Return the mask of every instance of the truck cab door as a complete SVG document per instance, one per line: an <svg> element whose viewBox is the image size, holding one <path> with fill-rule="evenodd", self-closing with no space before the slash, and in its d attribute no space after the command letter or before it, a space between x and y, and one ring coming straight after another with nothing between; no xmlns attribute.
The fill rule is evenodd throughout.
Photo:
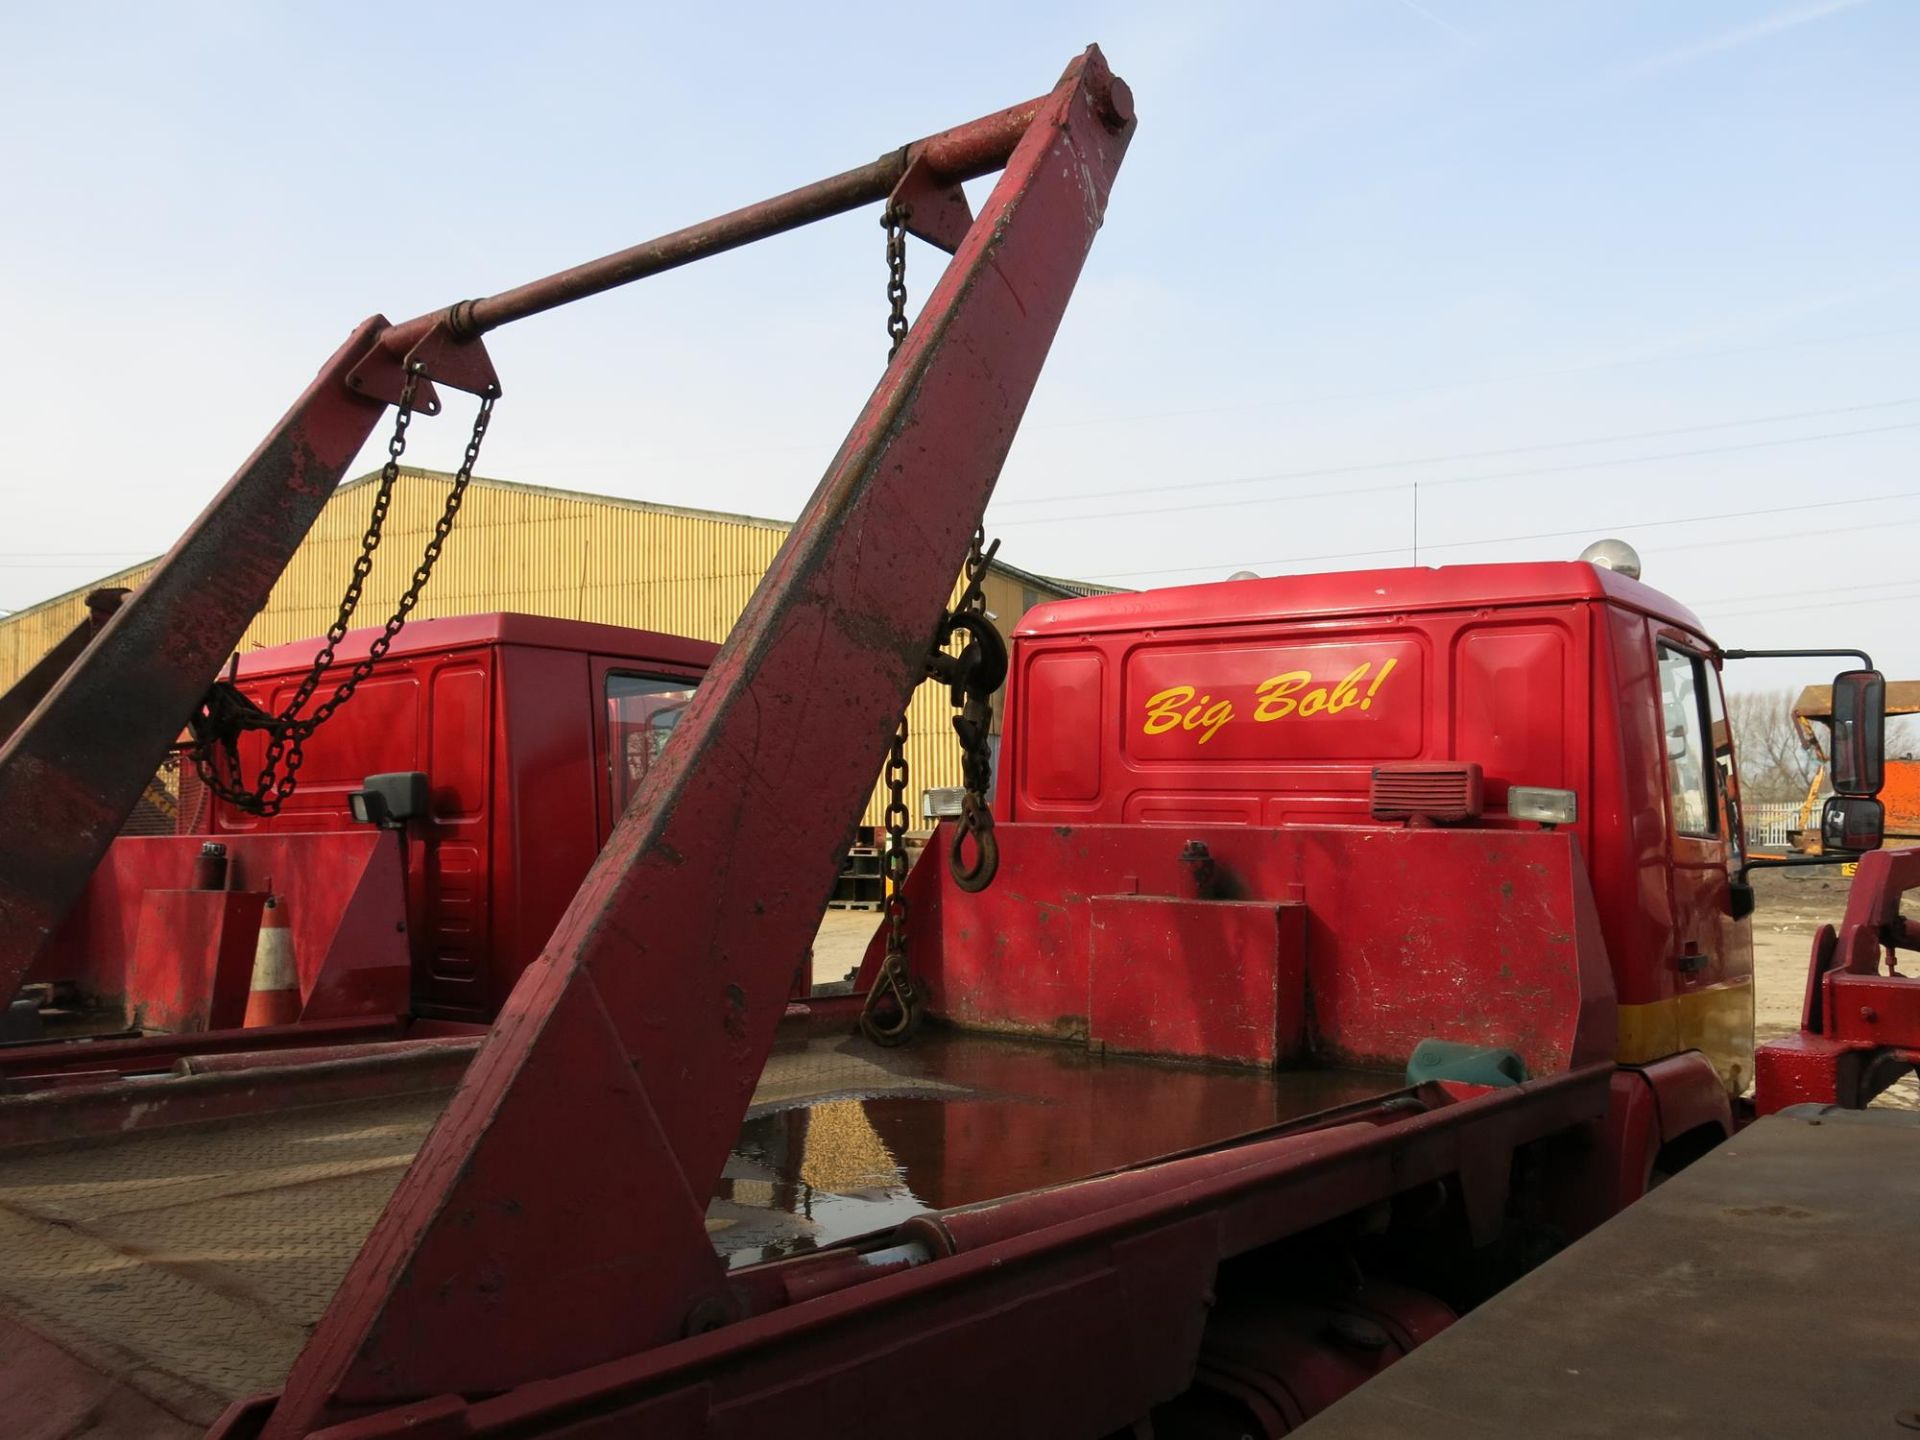
<svg viewBox="0 0 1920 1440"><path fill-rule="evenodd" d="M1751 1078L1752 1030L1752 954L1750 921L1733 919L1729 875L1740 851L1737 792L1718 671L1696 640L1682 632L1662 632L1656 640L1672 863L1669 869L1673 924L1669 963L1677 1049L1699 1049L1709 1056L1734 1094Z"/></svg>

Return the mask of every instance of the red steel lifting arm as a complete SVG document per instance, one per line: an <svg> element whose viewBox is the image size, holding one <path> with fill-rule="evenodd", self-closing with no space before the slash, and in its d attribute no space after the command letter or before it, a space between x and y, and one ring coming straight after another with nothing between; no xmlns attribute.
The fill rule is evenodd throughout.
<svg viewBox="0 0 1920 1440"><path fill-rule="evenodd" d="M0 696L0 746L4 743L45 697L86 649L95 635L119 607L127 589L123 587L109 587L93 591L86 598L87 616Z"/></svg>
<svg viewBox="0 0 1920 1440"><path fill-rule="evenodd" d="M480 333L722 251L886 199L898 189L918 184L925 198L1002 166L1054 93L902 147L854 170L484 299L467 301L395 325L376 315L357 329L267 439L64 675L39 707L0 747L0 879L0 1001L11 995L74 903L163 759L383 413L400 396L407 365L421 369L417 409L431 415L440 408L432 382L482 394L500 393ZM914 232L953 249L925 202ZM1103 90L1101 104L1126 108L1125 85Z"/></svg>
<svg viewBox="0 0 1920 1440"><path fill-rule="evenodd" d="M351 370L371 353L385 322L377 317L357 328L249 460L95 637L1 749L0 753L0 1002L13 995L35 957L67 914L182 729L381 415L384 406L354 393L345 383Z"/></svg>
<svg viewBox="0 0 1920 1440"><path fill-rule="evenodd" d="M293 1369L266 1435L286 1438L364 1411L440 1394L488 1392L630 1354L733 1318L734 1300L704 1228L704 1213L768 1055L794 969L806 953L839 867L839 848L883 761L897 718L923 674L928 646L1098 226L1133 127L1127 91L1090 49L1045 100L986 122L1013 143L1002 177L738 623L642 793L621 822L538 962L528 971ZM532 313L542 301L508 294L509 313Z"/></svg>

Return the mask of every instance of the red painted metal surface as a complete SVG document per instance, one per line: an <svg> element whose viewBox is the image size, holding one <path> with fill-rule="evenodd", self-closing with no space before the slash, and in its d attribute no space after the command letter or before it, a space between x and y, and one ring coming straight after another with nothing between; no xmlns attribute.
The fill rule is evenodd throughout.
<svg viewBox="0 0 1920 1440"><path fill-rule="evenodd" d="M92 592L86 597L88 615L0 695L0 744L4 744L85 651L92 639L118 609L128 590L123 587L106 587Z"/></svg>
<svg viewBox="0 0 1920 1440"><path fill-rule="evenodd" d="M1094 895L1087 900L1088 971L1087 1031L1091 1043L1116 1051L1271 1066L1297 1058L1306 1048L1306 907L1296 902L1262 903L1125 895Z"/></svg>
<svg viewBox="0 0 1920 1440"><path fill-rule="evenodd" d="M444 1391L481 1391L659 1343L727 1312L698 1197L711 1192L765 1059L790 981L838 870L838 852L924 663L925 647L1089 247L1131 130L1122 92L1095 51L1073 64L1018 139L999 184L748 608L641 795L613 835L541 959L527 974L293 1372L269 1433L301 1434L329 1415Z"/></svg>
<svg viewBox="0 0 1920 1440"><path fill-rule="evenodd" d="M1812 945L1800 1033L1760 1047L1756 1053L1756 1110L1764 1115L1800 1102L1862 1107L1889 1084L1920 1064L1920 976L1900 975L1895 968L1903 952L1920 951L1920 926L1901 915L1902 896L1920 888L1920 848L1876 851L1861 858L1840 928L1822 926Z"/></svg>
<svg viewBox="0 0 1920 1440"><path fill-rule="evenodd" d="M263 893L270 887L289 919L306 1020L405 1014L409 1009L409 963L400 853L395 835L363 827L330 833L235 834L227 837L230 884ZM122 837L112 844L59 934L41 957L30 979L72 981L102 1005L122 1004L131 1015L156 995L176 992L170 970L192 971L196 962L183 950L169 959L169 929L144 925L148 894L175 890L191 876L201 837ZM230 1023L239 1025L251 966L251 940L247 968L240 981L240 1006ZM143 973L130 968L143 949L152 959Z"/></svg>
<svg viewBox="0 0 1920 1440"><path fill-rule="evenodd" d="M1733 1133L1732 1104L1713 1064L1697 1052L1688 1052L1648 1064L1617 1069L1612 1080L1607 1123L1591 1135L1571 1139L1547 1172L1553 1217L1570 1237L1581 1236L1646 1194L1663 1148L1690 1137L1703 1149L1707 1134L1721 1139Z"/></svg>
<svg viewBox="0 0 1920 1440"><path fill-rule="evenodd" d="M324 1440L449 1437L810 1434L975 1436L985 1415L1025 1436L1118 1432L1189 1386L1202 1345L1208 1304L1222 1262L1437 1179L1476 1196L1475 1209L1503 1206L1513 1148L1599 1119L1606 1110L1610 1067L1601 1066L1458 1102L1429 1086L1421 1101L1327 1135L1288 1136L1150 1167L1070 1190L1042 1207L996 1208L995 1234L976 1247L912 1269L893 1269L703 1334L478 1400L444 1395L325 1428ZM265 1406L236 1406L213 1433L227 1440L259 1434ZM822 1256L746 1273L764 1279L826 1263ZM1435 1319L1429 1307L1406 1306L1407 1338ZM874 1386L875 1373L919 1376L923 1384ZM949 1231L974 1212L946 1212L931 1223Z"/></svg>
<svg viewBox="0 0 1920 1440"><path fill-rule="evenodd" d="M1651 1004L1751 976L1751 931L1728 916L1725 839L1682 840L1664 820L1669 804L1655 647L1663 638L1705 654L1712 650L1696 617L1668 596L1618 574L1576 562L1369 571L1221 583L1041 604L1017 626L997 809L1000 819L1035 823L1382 827L1369 802L1375 766L1470 763L1482 767L1482 829L1532 828L1504 814L1510 785L1571 789L1578 798L1577 835L1589 869L1620 1004ZM1684 952L1705 958L1684 970L1674 960Z"/></svg>
<svg viewBox="0 0 1920 1440"><path fill-rule="evenodd" d="M240 1025L245 1012L266 894L259 892L146 889L142 891L126 985L127 994L139 997L128 1016L129 1028L188 1032L227 1029Z"/></svg>
<svg viewBox="0 0 1920 1440"><path fill-rule="evenodd" d="M469 1068L467 1042L301 1055L297 1028L188 1043L116 1042L17 1076L28 1092L0 1099L0 1142L223 1117L466 1074L275 1403L236 1406L220 1431L230 1437L822 1433L975 1434L985 1413L1039 1435L1117 1431L1189 1387L1197 1367L1262 1390L1288 1425L1364 1371L1303 1336L1299 1315L1206 1327L1223 1263L1429 1191L1456 1210L1462 1244L1487 1246L1506 1224L1517 1150L1616 1132L1612 1166L1635 1172L1648 1138L1702 1109L1699 1067L1623 1090L1612 1065L1616 998L1670 998L1678 932L1708 925L1709 886L1684 887L1666 834L1622 818L1665 813L1665 772L1652 658L1659 637L1697 638L1697 621L1652 591L1584 567L1517 567L1502 578L1352 579L1215 601L1220 588L1106 600L1022 637L1035 701L1009 719L1015 794L998 885L964 896L935 864L915 870L913 962L948 1018L1157 1053L1268 1066L1293 1058L1398 1069L1422 1038L1516 1048L1539 1077L1519 1087L1431 1086L1098 1177L938 1209L894 1234L934 1258L870 1264L847 1247L725 1276L702 1222L782 1019L826 1019L784 1004L865 796L1099 221L1133 125L1126 91L1090 50L1049 97L917 144L844 176L503 294L385 329L329 373L333 390L392 399L405 362L447 385L498 393L476 334L497 325L895 192L944 205L956 180L1006 163L1006 174L964 237L950 208L928 229L957 254L658 763ZM616 718L599 710L539 785L499 750L562 676L603 677L604 654L535 645L510 686L507 644L451 668L435 643L394 684L453 685L444 710L369 686L331 774L314 770L307 818L229 827L241 876L307 842L361 840L386 893L299 961L309 1014L348 1012L392 991L400 933L441 924L422 898L451 893L447 865L400 855L400 837L333 833L343 787L390 760L380 740L470 729L496 747L446 765L453 849L493 876L517 868L481 803L510 777L517 797L593 793L622 749ZM1494 804L1517 782L1579 788L1585 819L1571 832L1346 826L1374 759L1445 759L1442 739L1485 767ZM1010 1136L961 1122L913 1131L921 1171L975 1177ZM517 926L502 948L544 932L536 900L454 892L450 915ZM485 1008L447 967L423 978L415 949L413 987L451 1014ZM1447 1317L1409 1293L1379 1307L1408 1347ZM1627 894L1641 927L1609 973L1601 913ZM1581 853L1625 831L1608 858L1598 907ZM121 1078L170 1054L185 1074L150 1084ZM123 655L99 672L100 689L137 671ZM508 976L500 960L467 958L474 974ZM1632 889L1654 878L1668 913ZM620 795L585 808L610 825ZM248 670L263 696L283 671Z"/></svg>
<svg viewBox="0 0 1920 1440"><path fill-rule="evenodd" d="M1336 1301L1285 1299L1256 1293L1230 1297L1209 1314L1192 1388L1178 1400L1153 1412L1154 1440L1243 1440L1247 1436L1283 1437L1451 1325L1455 1312L1433 1296L1374 1278Z"/></svg>
<svg viewBox="0 0 1920 1440"><path fill-rule="evenodd" d="M696 683L718 650L710 643L610 625L510 614L486 614L415 622L404 630L375 677L308 744L299 788L277 816L264 820L215 803L208 829L223 836L365 830L353 823L347 799L369 774L417 770L429 775L431 815L408 826L400 846L405 862L412 1005L417 1012L465 1020L490 1021L522 972L536 958L612 827L609 776L619 776L605 723L606 676L631 674ZM312 641L254 652L239 665L239 687L259 704L281 703L312 660ZM349 632L325 683L344 677L379 630ZM248 767L260 763L258 738L241 748Z"/></svg>
<svg viewBox="0 0 1920 1440"><path fill-rule="evenodd" d="M493 614L416 622L403 631L377 675L307 747L300 788L277 816L263 820L214 801L202 817L201 834L219 834L230 850L230 887L275 889L292 924L307 1019L374 1011L426 1013L472 1021L488 1021L555 924L613 824L608 804L612 766L599 695L607 675L636 673L694 684L718 648L708 643L594 623ZM72 982L97 1005L155 1029L175 1028L180 984L205 969L191 954L170 955L165 926L138 923L144 893L188 884L199 835L184 839L122 838L110 849L70 918L28 977ZM416 769L428 773L434 813L397 836L354 824L346 801L368 774ZM314 641L250 653L238 666L239 686L260 704L278 703L310 663ZM343 640L328 680L337 680L364 655L375 630L360 630ZM140 977L129 980L136 951L149 959ZM225 1013L190 1023L221 1029ZM257 766L258 737L242 753Z"/></svg>
<svg viewBox="0 0 1920 1440"><path fill-rule="evenodd" d="M867 165L480 300L462 302L443 314L435 313L394 327L381 346L395 361L442 327L457 343L511 322L885 199L920 161L933 178L948 185L988 174L1005 166L1018 144L1028 136L1057 91L902 147ZM1132 123L1131 97L1124 83L1107 77L1097 97L1104 118L1117 129Z"/></svg>
<svg viewBox="0 0 1920 1440"><path fill-rule="evenodd" d="M395 1057L432 1054L452 1060L463 1053L469 1060L484 1038L477 1034L469 1036L445 1036L325 1046L295 1046L278 1049L231 1051L181 1057L172 1068L177 1075L204 1075L381 1057Z"/></svg>
<svg viewBox="0 0 1920 1440"><path fill-rule="evenodd" d="M1652 1094L1658 1107L1658 1135L1663 1146L1709 1129L1725 1136L1734 1132L1733 1106L1714 1070L1698 1052L1688 1052L1632 1068L1629 1072L1640 1077Z"/></svg>
<svg viewBox="0 0 1920 1440"><path fill-rule="evenodd" d="M1613 571L1578 562L1524 563L1342 571L1185 586L1045 602L1024 616L1016 633L1023 636L1121 634L1176 625L1213 628L1268 623L1275 614L1309 620L1341 619L1362 614L1383 617L1465 609L1530 607L1564 601L1606 600L1705 636L1704 627L1688 608L1652 587Z"/></svg>
<svg viewBox="0 0 1920 1440"><path fill-rule="evenodd" d="M130 1080L110 1071L68 1076L70 1083L0 1095L0 1148L109 1138L178 1125L226 1124L301 1106L334 1104L413 1091L443 1091L457 1084L471 1058L470 1051L456 1044L420 1048L383 1046L368 1054L297 1060L284 1065L259 1065L207 1073ZM228 1032L255 1040L269 1031ZM299 1027L286 1027L285 1034L302 1037Z"/></svg>
<svg viewBox="0 0 1920 1440"><path fill-rule="evenodd" d="M182 1057L271 1048L397 1039L416 1030L396 1015L328 1021L311 1021L277 1030L238 1029L187 1035L152 1035L71 1041L59 1040L0 1048L0 1095L17 1092L58 1076L80 1074L122 1076L168 1072Z"/></svg>
<svg viewBox="0 0 1920 1440"><path fill-rule="evenodd" d="M375 317L357 329L245 465L103 629L44 701L0 750L0 811L11 818L0 834L0 995L11 996L74 903L206 689L224 665L298 544L380 418L382 408L347 391L344 376L368 352L383 321Z"/></svg>
<svg viewBox="0 0 1920 1440"><path fill-rule="evenodd" d="M966 1026L1085 1039L1093 993L1106 988L1091 931L1093 896L1191 896L1193 879L1181 851L1194 838L1208 846L1223 896L1306 908L1306 965L1272 973L1292 986L1275 1013L1283 1025L1305 1024L1276 1038L1276 1049L1331 1063L1400 1070L1419 1041L1432 1037L1516 1050L1538 1074L1613 1058L1616 1010L1599 921L1574 839L1570 834L1482 830L1424 830L1001 824L1002 878L977 896L959 892L938 865L917 865L909 882L915 972L926 982L933 1012ZM1156 1006L1244 1004L1241 977L1196 958L1169 991L1190 989L1190 1003L1142 986L1130 991L1134 1026L1206 1025L1200 1011L1182 1022L1148 1013ZM1108 995L1107 1025L1119 1024Z"/></svg>

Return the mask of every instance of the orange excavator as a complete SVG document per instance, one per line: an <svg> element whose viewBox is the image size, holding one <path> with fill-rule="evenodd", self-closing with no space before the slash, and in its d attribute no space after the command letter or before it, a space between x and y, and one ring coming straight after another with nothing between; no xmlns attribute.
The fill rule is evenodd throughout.
<svg viewBox="0 0 1920 1440"><path fill-rule="evenodd" d="M1795 850L1816 855L1823 852L1818 817L1820 800L1827 781L1828 747L1822 743L1822 733L1832 734L1832 686L1822 684L1805 687L1792 707L1792 719L1803 746L1815 756L1818 763L1809 784L1790 843ZM1920 844L1920 757L1909 755L1898 759L1890 753L1885 763L1885 778L1880 797L1885 807L1885 833L1887 845ZM1885 711L1887 717L1920 714L1920 681L1888 681Z"/></svg>

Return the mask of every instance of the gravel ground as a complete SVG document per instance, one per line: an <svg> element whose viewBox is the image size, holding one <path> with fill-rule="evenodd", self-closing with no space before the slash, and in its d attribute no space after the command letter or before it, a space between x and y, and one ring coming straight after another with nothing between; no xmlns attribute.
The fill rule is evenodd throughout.
<svg viewBox="0 0 1920 1440"><path fill-rule="evenodd" d="M869 941L881 919L879 912L828 909L824 917L813 948L813 981L816 986L842 981L847 977L847 972L859 965Z"/></svg>

